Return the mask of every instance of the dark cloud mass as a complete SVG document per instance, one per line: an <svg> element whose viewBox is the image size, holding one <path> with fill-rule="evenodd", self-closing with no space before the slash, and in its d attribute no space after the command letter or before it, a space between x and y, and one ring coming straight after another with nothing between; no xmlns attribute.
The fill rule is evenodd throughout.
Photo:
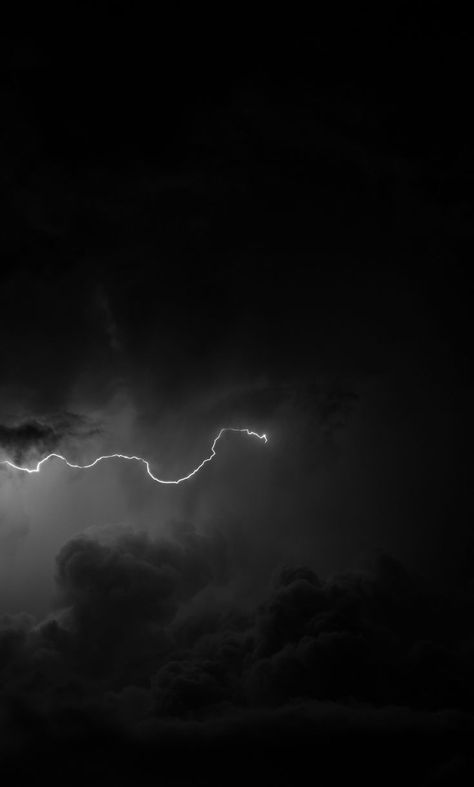
<svg viewBox="0 0 474 787"><path fill-rule="evenodd" d="M139 20L136 11L70 15L27 39L15 25L0 50L0 97L4 115L0 135L0 457L30 467L53 451L80 465L116 453L144 457L160 478L179 479L203 462L220 427L246 427L269 436L268 444L230 431L217 443L215 458L182 485L155 485L139 463L113 459L83 471L52 460L30 475L0 464L0 774L7 783L175 785L411 784L428 786L473 784L474 705L472 256L474 204L474 131L470 102L473 42L469 26L454 31L449 15L391 4L372 15L319 9L314 23L285 10L284 24L243 11L211 19Z"/></svg>
<svg viewBox="0 0 474 787"><path fill-rule="evenodd" d="M40 458L53 451L65 440L69 438L83 439L99 433L99 427L88 422L86 418L77 414L65 412L60 415L51 416L48 422L33 419L9 425L0 423L0 449L5 457L15 462L21 462L26 457L37 454Z"/></svg>
<svg viewBox="0 0 474 787"><path fill-rule="evenodd" d="M275 733L283 746L281 783L292 756L298 759L290 768L296 775L306 758L304 740L314 735L323 752L323 765L342 746L360 758L376 728L381 750L367 766L368 781L375 784L376 770L397 739L403 758L413 746L417 769L425 767L426 747L441 740L435 767L461 769L471 761L465 738L473 723L470 711L474 697L474 679L470 665L472 658L474 596L455 598L432 592L390 557L380 557L371 570L322 581L310 568L282 568L259 607L243 613L218 599L200 609L192 604L209 589L227 583L224 541L201 537L190 527L180 527L174 540L151 540L143 534L125 531L101 541L82 536L67 543L57 557L58 594L62 607L50 619L36 623L24 615L4 617L1 623L0 658L3 714L2 753L7 771L19 747L32 747L41 760L49 755L53 744L78 757L84 744L106 746L97 757L97 769L133 768L134 758L151 758L154 747L165 748L163 774L173 769L175 782L204 783L185 759L190 756L203 768L205 753L219 759L227 748L235 757L240 746L252 753L258 745L258 769ZM233 783L242 777L242 763L236 762L226 778ZM81 781L89 773L87 764L81 762L74 777ZM113 753L113 762L106 763L113 747L126 744L125 754ZM401 772L396 765L386 783L395 783ZM172 752L182 747L184 756L174 763ZM345 766L334 762L335 773L345 773Z"/></svg>

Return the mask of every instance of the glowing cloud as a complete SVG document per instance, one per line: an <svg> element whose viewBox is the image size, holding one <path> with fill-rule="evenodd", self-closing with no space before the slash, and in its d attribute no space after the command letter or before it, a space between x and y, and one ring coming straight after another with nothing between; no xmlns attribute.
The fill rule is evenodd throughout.
<svg viewBox="0 0 474 787"><path fill-rule="evenodd" d="M267 443L268 439L266 434L259 434L246 428L222 427L214 440L211 447L211 453L195 468L188 474L180 478L172 480L161 479L155 476L152 472L148 461L141 457L133 455L132 456L116 453L97 457L91 464L82 465L70 463L65 457L57 453L51 453L39 461L35 467L31 468L20 466L9 460L0 461L0 465L5 465L16 471L24 472L28 474L39 473L43 465L50 460L54 458L62 461L69 467L75 469L90 469L102 461L112 459L116 459L134 461L142 463L145 467L148 475L155 482L161 484L172 484L176 485L188 480L195 475L208 463L216 456L216 452L215 447L224 432L235 432L244 433L250 436L255 437Z"/></svg>

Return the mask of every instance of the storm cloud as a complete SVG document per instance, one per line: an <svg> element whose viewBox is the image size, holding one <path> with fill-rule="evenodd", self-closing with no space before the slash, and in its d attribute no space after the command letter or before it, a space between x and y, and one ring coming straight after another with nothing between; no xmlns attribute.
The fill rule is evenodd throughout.
<svg viewBox="0 0 474 787"><path fill-rule="evenodd" d="M448 771L468 767L463 736L474 723L469 713L474 699L474 677L471 670L474 600L473 596L454 597L434 591L390 557L380 557L370 570L322 580L309 567L281 568L266 596L251 610L228 605L221 591L230 581L224 540L200 536L191 526L180 525L171 539L153 539L134 531L108 532L100 538L80 536L67 543L57 557L57 608L48 619L38 623L24 615L3 617L0 634L0 666L4 737L3 754L5 768L19 747L42 747L43 754L57 745L62 755L100 740L106 748L98 760L102 768L111 746L127 741L125 760L114 754L109 768L135 768L135 756L148 762L150 746L164 752L164 773L192 781L191 767L176 764L173 752L183 745L203 768L205 753L222 746L233 753L238 743L257 757L257 767L262 769L266 745L279 739L284 747L277 757L285 774L292 758L295 776L307 761L311 736L316 735L321 752L332 739L319 767L327 769L337 741L359 759L378 728L384 757L398 739L405 756L416 749L416 768L423 772L428 740L441 740L438 767ZM198 600L213 588L213 593L201 607ZM376 778L372 761L368 779ZM229 781L242 772L239 765Z"/></svg>
<svg viewBox="0 0 474 787"><path fill-rule="evenodd" d="M138 462L109 461L83 471L52 460L33 475L0 466L0 770L6 781L51 784L290 785L302 783L454 785L472 782L474 721L472 444L473 440L472 279L474 131L469 100L472 46L468 25L459 36L432 9L415 24L391 4L388 16L348 11L327 24L322 10L314 26L286 11L281 35L245 12L189 28L154 19L134 33L134 14L79 15L23 42L19 26L0 49L0 92L5 119L0 137L1 184L0 365L0 457L29 467L55 450L80 466L115 452L144 457L160 478L182 478L202 461L221 427L246 427L269 436L268 444L228 433L219 442L216 458L183 485L155 485Z"/></svg>
<svg viewBox="0 0 474 787"><path fill-rule="evenodd" d="M33 455L40 458L58 448L64 440L71 438L86 438L96 435L101 432L99 426L94 424L87 418L78 414L65 412L57 415L51 415L46 420L31 419L9 424L0 424L0 450L7 458L16 463L23 461L25 457Z"/></svg>

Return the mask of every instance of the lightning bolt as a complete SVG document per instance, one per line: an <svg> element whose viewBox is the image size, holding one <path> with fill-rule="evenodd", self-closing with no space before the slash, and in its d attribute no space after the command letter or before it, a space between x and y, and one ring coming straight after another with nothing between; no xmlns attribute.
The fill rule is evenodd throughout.
<svg viewBox="0 0 474 787"><path fill-rule="evenodd" d="M267 443L268 439L266 434L259 434L246 428L222 427L214 440L211 447L211 453L196 467L188 474L180 478L171 480L161 479L155 476L151 471L149 462L144 458L134 455L130 456L117 453L97 457L91 464L82 465L70 463L65 457L57 453L52 453L40 460L35 467L31 468L20 466L9 460L4 460L0 461L0 465L5 465L16 471L24 472L28 474L39 473L43 465L51 459L58 459L65 463L68 467L75 469L89 469L93 467L104 460L115 459L134 461L141 463L145 466L147 474L155 483L170 485L177 485L190 479L195 475L216 456L216 446L222 435L226 432L235 432L244 433L249 436L257 438Z"/></svg>

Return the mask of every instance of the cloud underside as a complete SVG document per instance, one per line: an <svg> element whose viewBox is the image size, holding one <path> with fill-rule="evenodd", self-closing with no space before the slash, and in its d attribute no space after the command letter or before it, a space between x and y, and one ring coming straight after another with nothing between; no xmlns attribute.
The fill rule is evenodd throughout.
<svg viewBox="0 0 474 787"><path fill-rule="evenodd" d="M99 433L99 427L80 414L68 412L61 413L44 418L32 418L11 423L0 423L0 459L2 454L7 458L15 462L19 462L29 455L42 456L55 450L66 438L85 438Z"/></svg>
<svg viewBox="0 0 474 787"><path fill-rule="evenodd" d="M396 740L404 753L412 752L421 770L427 750L440 739L439 768L464 769L468 756L463 743L474 727L470 714L474 698L471 624L474 603L468 598L454 601L428 592L391 557L380 558L372 573L347 575L323 582L310 568L282 569L266 599L252 611L243 613L220 600L219 589L230 580L230 565L224 539L199 536L192 527L182 526L172 540L156 540L130 531L100 540L82 536L67 542L57 557L57 585L62 611L37 625L26 616L3 617L0 628L0 699L3 755L6 769L21 749L33 750L41 760L59 746L54 762L62 762L64 753L92 747L102 763L109 757L118 764L117 743L122 741L127 750L125 768L137 768L135 757L151 766L151 751L159 753L163 769L186 768L176 751L187 751L201 769L208 754L213 761L206 772L211 773L226 752L236 765L227 782L244 774L237 750L253 753L256 767L268 774L274 772L267 759L276 740L282 742L280 779L308 757L315 746L321 774L332 762L335 773L346 773L347 760L339 760L335 750L339 747L360 767L372 748L370 771L383 757L394 756ZM379 749L373 753L374 735ZM198 603L207 592L207 603Z"/></svg>

